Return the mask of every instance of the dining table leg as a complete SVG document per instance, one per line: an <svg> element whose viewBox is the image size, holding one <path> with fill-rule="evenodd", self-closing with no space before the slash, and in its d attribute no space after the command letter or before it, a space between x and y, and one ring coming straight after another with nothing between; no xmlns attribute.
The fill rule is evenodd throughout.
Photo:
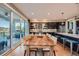
<svg viewBox="0 0 79 59"><path fill-rule="evenodd" d="M28 46L27 48L27 54L26 52L27 56L30 56L30 51Z"/></svg>

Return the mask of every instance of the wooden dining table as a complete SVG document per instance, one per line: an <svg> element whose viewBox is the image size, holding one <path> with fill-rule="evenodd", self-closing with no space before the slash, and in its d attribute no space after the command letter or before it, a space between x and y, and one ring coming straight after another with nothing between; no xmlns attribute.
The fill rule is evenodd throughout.
<svg viewBox="0 0 79 59"><path fill-rule="evenodd" d="M49 48L50 50L50 55L53 55L52 51L53 51L55 44L54 46L54 41L47 36L37 36L33 35L35 36L31 36L29 40L28 38L25 43L25 45L28 47L27 52L28 50L27 54L29 55L29 48L39 48L37 49L42 48Z"/></svg>

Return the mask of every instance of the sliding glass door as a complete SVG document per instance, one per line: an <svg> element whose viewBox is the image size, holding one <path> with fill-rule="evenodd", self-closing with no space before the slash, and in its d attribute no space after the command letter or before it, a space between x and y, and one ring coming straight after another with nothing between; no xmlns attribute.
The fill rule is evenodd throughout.
<svg viewBox="0 0 79 59"><path fill-rule="evenodd" d="M6 51L10 48L10 11L5 8L1 6L0 7L0 54L4 53Z"/></svg>
<svg viewBox="0 0 79 59"><path fill-rule="evenodd" d="M20 22L20 17L16 14L13 12L13 17L12 30L12 38L11 42L12 40L12 45L14 45L18 42L20 41L20 37L21 29L20 31L21 27Z"/></svg>
<svg viewBox="0 0 79 59"><path fill-rule="evenodd" d="M28 36L29 34L29 24L28 20L25 20L25 36Z"/></svg>
<svg viewBox="0 0 79 59"><path fill-rule="evenodd" d="M29 24L27 18L26 20L22 20L24 19L22 18L14 12L2 4L2 6L0 3L0 55L9 50L12 48L16 47L18 43L22 42L20 41L22 37L23 38L25 35L26 37L29 33Z"/></svg>
<svg viewBox="0 0 79 59"><path fill-rule="evenodd" d="M21 19L21 37L22 39L25 35L25 28L24 21L25 20Z"/></svg>

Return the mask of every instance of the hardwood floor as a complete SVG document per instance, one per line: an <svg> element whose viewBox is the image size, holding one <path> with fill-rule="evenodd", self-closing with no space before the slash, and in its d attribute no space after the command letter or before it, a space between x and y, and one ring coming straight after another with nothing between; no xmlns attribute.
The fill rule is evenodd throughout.
<svg viewBox="0 0 79 59"><path fill-rule="evenodd" d="M65 50L63 47L59 42L55 48L56 56L71 56L69 49L65 48ZM22 43L20 46L19 46L13 51L9 54L7 55L10 56L23 56L24 54L24 48ZM33 54L32 55L33 57Z"/></svg>

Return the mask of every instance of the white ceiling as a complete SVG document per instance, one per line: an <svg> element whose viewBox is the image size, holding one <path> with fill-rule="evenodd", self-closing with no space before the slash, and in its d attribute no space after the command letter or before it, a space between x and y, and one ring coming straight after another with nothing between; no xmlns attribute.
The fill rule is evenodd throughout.
<svg viewBox="0 0 79 59"><path fill-rule="evenodd" d="M79 5L74 3L62 3L64 4L60 3L15 3L17 4L13 4L23 13L25 14L23 15L25 15L32 20L34 19L37 20L44 20L42 19L51 20L58 20L65 19L78 15L79 11L78 13L79 8L78 10ZM64 12L64 14L63 15L60 13Z"/></svg>

